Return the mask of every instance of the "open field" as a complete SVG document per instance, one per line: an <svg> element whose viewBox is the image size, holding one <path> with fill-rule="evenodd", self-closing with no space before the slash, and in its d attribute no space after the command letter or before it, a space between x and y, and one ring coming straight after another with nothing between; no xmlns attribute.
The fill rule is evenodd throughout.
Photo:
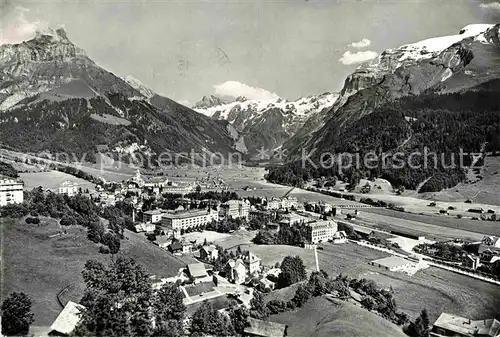
<svg viewBox="0 0 500 337"><path fill-rule="evenodd" d="M415 222L431 224L440 227L446 227L454 230L453 234L458 230L483 234L490 235L500 236L500 222L474 220L470 219L460 219L443 216L434 216L410 213L404 212L400 212L388 209L378 208L367 208L362 210L362 213L372 213L388 217L392 217L396 219L395 222L402 220L417 221ZM367 216L367 214L361 214Z"/></svg>
<svg viewBox="0 0 500 337"><path fill-rule="evenodd" d="M470 184L461 183L454 187L435 193L432 192L419 194L419 197L427 199L431 199L439 201L464 200L471 198L476 203L489 204L500 206L500 157L487 156L485 159L484 164L480 171L482 179L474 183Z"/></svg>
<svg viewBox="0 0 500 337"><path fill-rule="evenodd" d="M373 260L389 256L389 254L366 247L354 244L355 243L337 244L326 243L328 244L323 244L324 250L318 250L319 267L324 270L330 275L334 277L341 273L355 277L362 273L371 270L372 266L368 263Z"/></svg>
<svg viewBox="0 0 500 337"><path fill-rule="evenodd" d="M205 239L209 242L215 242L217 243L229 238L231 235L223 233L219 233L214 231L205 231L201 232L197 232L187 233L181 236L187 241L192 242L196 240L196 244L203 244L203 243Z"/></svg>
<svg viewBox="0 0 500 337"><path fill-rule="evenodd" d="M30 190L39 186L43 187L44 189L48 189L56 191L61 184L66 181L70 181L73 183L75 183L84 190L89 188L89 191L94 191L94 184L87 181L65 173L57 171L50 171L46 172L26 173L20 173L20 176L24 183L24 187L26 190Z"/></svg>
<svg viewBox="0 0 500 337"><path fill-rule="evenodd" d="M368 227L375 228L386 231L397 230L413 235L424 236L428 239L439 241L442 240L447 240L455 238L459 238L474 241L480 240L484 237L485 233L481 233L469 231L421 222L383 215L378 214L374 212L368 212L363 209L353 222Z"/></svg>
<svg viewBox="0 0 500 337"><path fill-rule="evenodd" d="M284 257L289 256L300 256L304 262L305 266L310 270L315 270L314 250L305 249L300 247L281 245L257 245L252 243L247 245L241 245L242 250L247 250L253 253L258 256L261 260L261 265L272 267L278 262L281 263Z"/></svg>
<svg viewBox="0 0 500 337"><path fill-rule="evenodd" d="M500 286L484 282L465 276L434 267L430 267L411 276L404 274L385 271L371 272L364 274L363 277L374 280L384 288L392 287L398 308L406 312L413 317L417 316L422 308L427 307L431 321L436 320L442 311L476 319L480 319L494 317L500 314Z"/></svg>
<svg viewBox="0 0 500 337"><path fill-rule="evenodd" d="M207 301L209 302L218 310L229 307L230 304L233 299L230 299L227 294L213 298L198 302L188 305L186 311L188 315L192 315L203 303Z"/></svg>
<svg viewBox="0 0 500 337"><path fill-rule="evenodd" d="M0 223L2 232L2 296L12 291L22 291L29 295L33 302L33 311L35 315L35 325L50 325L62 309L57 300L57 294L67 287L66 291L60 295L64 305L67 300L79 301L83 293L84 285L81 273L86 260L95 259L104 263L110 263L113 256L98 254L98 246L93 243L86 238L86 230L80 226L66 227L67 233L61 236L49 237L60 232L57 221L50 219L43 219L40 226L26 224L22 221L7 219L1 219ZM184 262L152 244L134 233L126 231L125 237L129 238L121 242L122 247L119 254L136 259L140 263L151 273L162 277L173 276L184 266Z"/></svg>
<svg viewBox="0 0 500 337"><path fill-rule="evenodd" d="M384 288L393 288L397 306L415 318L422 308L426 307L432 320L437 318L442 311L459 314L463 316L480 319L500 314L500 286L498 286L444 270L432 267L418 272L414 276L409 276L403 273L393 272L368 264L372 260L388 256L388 254L354 244L350 243L341 245L325 244L323 250L318 250L320 267L332 276L336 276L340 273L352 277L373 279Z"/></svg>
<svg viewBox="0 0 500 337"><path fill-rule="evenodd" d="M331 337L329 336L344 337L376 336L393 337L402 337L406 336L400 327L369 311L350 303L337 300L330 300L325 297L319 297L313 299L297 310L292 311L270 316L269 321L288 324L288 336L299 337Z"/></svg>

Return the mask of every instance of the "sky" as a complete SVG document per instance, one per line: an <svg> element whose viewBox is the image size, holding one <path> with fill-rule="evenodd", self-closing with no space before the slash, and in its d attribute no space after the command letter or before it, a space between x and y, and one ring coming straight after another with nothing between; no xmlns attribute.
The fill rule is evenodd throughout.
<svg viewBox="0 0 500 337"><path fill-rule="evenodd" d="M369 1L365 0L220 0L216 1L168 0L141 1L137 0L73 1L56 0L44 1L0 0L1 10L0 43L17 43L34 35L35 30L43 26L64 27L70 40L84 49L97 64L120 76L131 75L157 92L187 105L191 105L206 95L214 94L269 99L279 97L291 100L307 95L339 91L346 77L362 62L372 59L386 49L436 36L455 34L469 23L500 23L500 3L494 1L428 0Z"/></svg>

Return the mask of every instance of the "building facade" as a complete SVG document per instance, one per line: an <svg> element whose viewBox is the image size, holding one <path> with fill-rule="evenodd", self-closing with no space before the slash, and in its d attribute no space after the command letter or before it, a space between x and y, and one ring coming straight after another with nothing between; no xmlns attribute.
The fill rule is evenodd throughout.
<svg viewBox="0 0 500 337"><path fill-rule="evenodd" d="M78 186L77 184L70 181L65 181L59 186L58 191L59 194L63 194L68 196L70 197L75 195L78 194Z"/></svg>
<svg viewBox="0 0 500 337"><path fill-rule="evenodd" d="M254 254L249 251L243 256L243 261L246 267L248 268L249 274L252 274L260 272L260 259Z"/></svg>
<svg viewBox="0 0 500 337"><path fill-rule="evenodd" d="M146 223L150 223L155 224L160 222L162 218L162 217L166 212L162 210L158 209L154 210L146 211L143 213L143 221Z"/></svg>
<svg viewBox="0 0 500 337"><path fill-rule="evenodd" d="M23 183L17 180L13 179L0 179L0 206L5 206L9 204L18 204L24 201L23 191L23 187L24 187Z"/></svg>
<svg viewBox="0 0 500 337"><path fill-rule="evenodd" d="M274 222L276 218L276 212L274 211L266 210L268 211L256 210L251 210L250 212L249 210L249 215L248 220L251 221L253 220L261 222L261 223L266 224L270 222Z"/></svg>
<svg viewBox="0 0 500 337"><path fill-rule="evenodd" d="M248 200L230 200L224 203L219 206L219 216L222 218L230 217L234 219L239 218L243 218L247 220L249 219L250 204Z"/></svg>
<svg viewBox="0 0 500 337"><path fill-rule="evenodd" d="M316 243L323 242L333 239L334 235L337 231L338 227L337 223L333 221L315 221L317 222L312 222L305 225L307 229L307 234L306 238L308 242L316 244Z"/></svg>
<svg viewBox="0 0 500 337"><path fill-rule="evenodd" d="M218 221L219 219L218 212L217 212L210 209L208 210L193 211L185 212L168 214L164 214L161 218L161 224L169 230L171 230L175 233L177 233L184 229L196 227L207 224L213 221Z"/></svg>

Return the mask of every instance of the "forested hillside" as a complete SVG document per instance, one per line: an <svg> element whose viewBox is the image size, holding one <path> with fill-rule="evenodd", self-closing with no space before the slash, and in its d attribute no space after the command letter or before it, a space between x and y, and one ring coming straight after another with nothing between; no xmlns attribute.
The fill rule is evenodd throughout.
<svg viewBox="0 0 500 337"><path fill-rule="evenodd" d="M325 151L333 153L358 153L361 159L367 152L383 153L385 158L379 157L379 163L375 169L361 160L359 167L341 170L337 164L327 170L309 163L304 168L301 160L284 166L270 169L268 179L274 182L301 186L305 180L322 176L337 176L354 184L362 177L380 177L388 179L393 185L415 189L419 184L428 179L419 191L435 191L454 186L465 178L464 167L471 164L471 156L463 155L463 165L460 165L460 148L465 153L478 153L484 148L486 152L500 153L500 107L499 96L500 80L492 80L465 92L442 94L429 93L402 98L398 101L387 103L343 129L335 139L330 141L331 148L317 149L312 158L315 164L319 165L320 154ZM436 153L438 158L429 155L426 162L423 154L426 147L429 154Z"/></svg>

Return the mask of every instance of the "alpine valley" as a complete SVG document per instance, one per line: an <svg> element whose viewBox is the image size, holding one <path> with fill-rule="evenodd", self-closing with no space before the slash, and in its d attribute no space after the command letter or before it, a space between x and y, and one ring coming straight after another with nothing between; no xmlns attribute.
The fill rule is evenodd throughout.
<svg viewBox="0 0 500 337"><path fill-rule="evenodd" d="M290 101L280 98L269 100L249 100L244 97L238 97L233 101L226 103L220 98L216 96L206 96L194 106L194 110L217 120L229 121L239 135L240 144L244 146L243 150L253 155L261 148L273 150L282 146L284 142L291 138L309 119L313 120L323 113L330 110L338 97L338 94L325 93L299 99L295 101Z"/></svg>

